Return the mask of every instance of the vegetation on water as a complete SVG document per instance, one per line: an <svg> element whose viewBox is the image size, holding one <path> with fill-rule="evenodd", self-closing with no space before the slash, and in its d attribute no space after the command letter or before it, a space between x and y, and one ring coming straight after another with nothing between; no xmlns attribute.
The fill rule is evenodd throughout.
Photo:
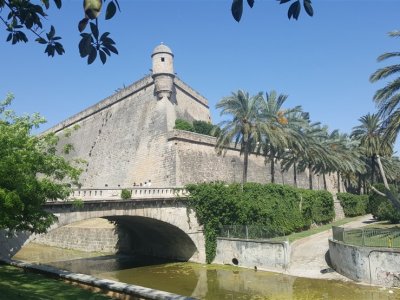
<svg viewBox="0 0 400 300"><path fill-rule="evenodd" d="M206 262L211 263L215 256L216 246L216 239L220 226L225 225L260 225L279 233L285 235L307 229L314 223L321 224L331 222L334 217L333 197L328 191L313 191L298 189L287 185L247 183L242 188L240 184L227 185L221 182L215 183L192 184L185 186L190 193L189 202L190 207L194 209L200 223L204 225L206 244Z"/></svg>
<svg viewBox="0 0 400 300"><path fill-rule="evenodd" d="M52 279L40 274L32 273L26 270L7 265L0 264L0 299L17 300L23 299L30 300L41 300L46 299L51 300L55 299L70 300L81 300L112 299L104 295L92 293L92 292L73 286L62 281Z"/></svg>

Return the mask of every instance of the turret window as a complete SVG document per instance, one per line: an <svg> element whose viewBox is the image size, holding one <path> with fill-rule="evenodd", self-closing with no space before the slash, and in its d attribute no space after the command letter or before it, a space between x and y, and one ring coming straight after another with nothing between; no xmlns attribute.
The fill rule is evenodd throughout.
<svg viewBox="0 0 400 300"><path fill-rule="evenodd" d="M165 58L163 57L161 57L161 62L164 62L165 60Z"/></svg>

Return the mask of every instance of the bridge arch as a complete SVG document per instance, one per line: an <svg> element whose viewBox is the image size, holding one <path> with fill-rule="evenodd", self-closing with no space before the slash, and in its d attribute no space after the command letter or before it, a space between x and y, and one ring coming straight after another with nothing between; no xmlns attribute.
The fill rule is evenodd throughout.
<svg viewBox="0 0 400 300"><path fill-rule="evenodd" d="M136 251L172 258L205 263L205 245L203 229L198 223L195 213L187 208L186 200L176 199L156 199L152 200L116 200L94 201L85 201L83 207L77 208L70 202L51 203L46 205L46 210L58 216L58 222L50 227L49 231L79 221L95 218L105 218L120 223L132 232L136 242ZM37 236L25 233L16 233L12 238L7 238L4 232L0 232L0 257L11 258L24 245ZM162 247L163 242L167 247Z"/></svg>

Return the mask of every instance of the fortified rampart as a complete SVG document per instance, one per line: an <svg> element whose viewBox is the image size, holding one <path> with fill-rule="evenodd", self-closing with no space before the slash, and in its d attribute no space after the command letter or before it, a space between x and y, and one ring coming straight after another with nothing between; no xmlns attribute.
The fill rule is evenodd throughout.
<svg viewBox="0 0 400 300"><path fill-rule="evenodd" d="M167 46L161 44L155 48L152 55L153 67L151 74L98 103L64 121L48 130L57 134L60 138L60 148L67 144L72 144L75 149L65 156L71 160L77 158L82 159L86 162L83 166L84 171L80 180L82 187L87 189L131 187L141 185L159 187L181 187L188 183L217 181L240 182L242 174L243 160L239 150L232 147L223 155L218 156L215 150L216 138L173 129L176 119L211 121L208 101L181 80L175 76L173 65L173 54ZM272 182L269 167L262 156L251 155L249 160L248 181L264 183ZM279 163L275 169L275 182L293 185L293 171L281 173ZM297 176L298 187L308 188L308 171ZM313 176L313 189L322 189L324 186L322 177ZM327 177L327 190L336 191L338 186L335 179Z"/></svg>

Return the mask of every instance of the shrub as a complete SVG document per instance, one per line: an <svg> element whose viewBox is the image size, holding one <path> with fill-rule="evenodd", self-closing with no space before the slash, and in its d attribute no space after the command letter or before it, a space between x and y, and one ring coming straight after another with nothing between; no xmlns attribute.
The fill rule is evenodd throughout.
<svg viewBox="0 0 400 300"><path fill-rule="evenodd" d="M132 191L127 189L122 189L121 194L121 198L125 200L130 199L132 195Z"/></svg>
<svg viewBox="0 0 400 300"><path fill-rule="evenodd" d="M368 207L368 211L372 213L373 217L380 221L388 220L392 223L396 223L400 222L400 212L396 210L387 198L376 193L371 190L369 197ZM373 186L380 191L383 192L386 190L383 184L377 184ZM394 195L398 195L395 190L392 186L391 190Z"/></svg>
<svg viewBox="0 0 400 300"><path fill-rule="evenodd" d="M193 121L193 126L194 132L201 134L207 135L211 135L211 131L212 131L214 127L211 123L203 121L199 121L195 120L197 121Z"/></svg>
<svg viewBox="0 0 400 300"><path fill-rule="evenodd" d="M359 195L348 193L339 193L338 192L337 197L340 202L342 207L343 207L344 213L346 217L352 217L357 216L364 215L367 213L368 209L369 196L367 195Z"/></svg>
<svg viewBox="0 0 400 300"><path fill-rule="evenodd" d="M263 225L275 232L279 232L284 235L307 228L313 223L325 223L330 221L334 218L333 198L330 192L301 190L289 186L274 184L265 184L249 183L245 184L242 192L240 184L233 184L229 185L220 182L214 183L190 184L185 187L190 193L188 206L194 209L200 224L204 225L206 244L206 260L210 264L215 256L217 231L221 225Z"/></svg>
<svg viewBox="0 0 400 300"><path fill-rule="evenodd" d="M309 226L313 223L318 224L323 224L331 222L335 218L334 203L332 194L327 191L317 190L313 190L297 189L303 199L302 206L303 215L305 219L306 224L305 225Z"/></svg>
<svg viewBox="0 0 400 300"><path fill-rule="evenodd" d="M194 130L193 125L189 122L185 120L181 119L176 119L174 129L183 130L193 132Z"/></svg>

